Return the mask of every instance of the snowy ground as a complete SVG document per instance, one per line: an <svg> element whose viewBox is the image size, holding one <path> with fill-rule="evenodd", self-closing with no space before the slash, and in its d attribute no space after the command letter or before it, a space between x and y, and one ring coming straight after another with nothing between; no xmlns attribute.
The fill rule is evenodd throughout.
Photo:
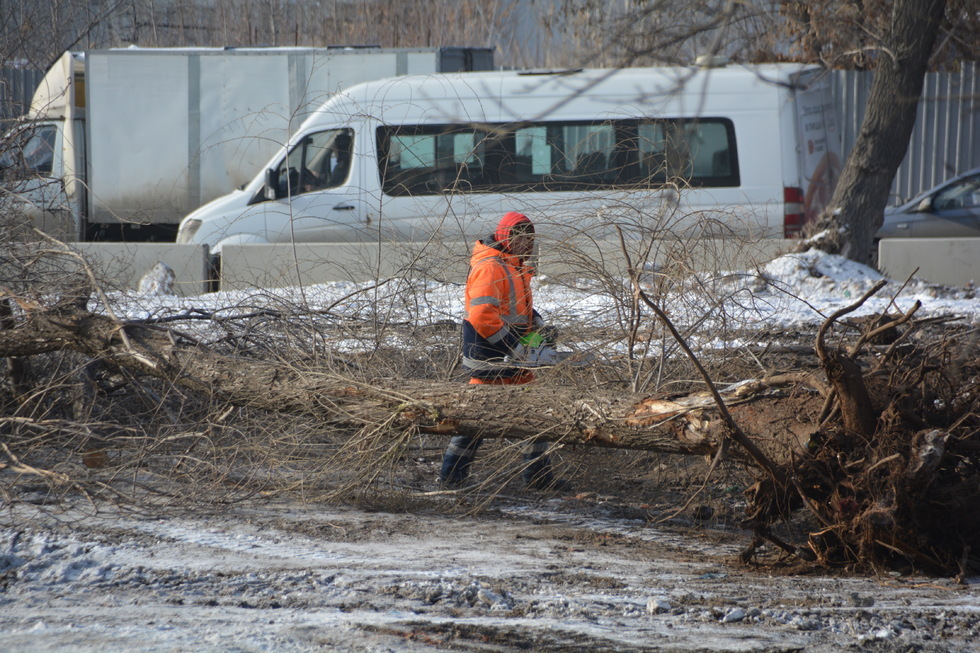
<svg viewBox="0 0 980 653"><path fill-rule="evenodd" d="M136 318L177 314L189 311L217 311L222 317L246 308L302 304L314 309L327 309L350 317L369 318L374 311L394 310L394 320L425 324L461 319L462 282L454 284L396 282L375 287L374 283L339 282L296 289L219 292L197 297L182 298L163 294L113 294L109 299L117 316ZM874 269L814 249L804 253L783 255L757 270L720 273L712 284L716 295L733 299L724 312L750 326L763 326L770 329L785 329L820 324L830 313L855 302L883 277ZM854 317L877 313L886 309L907 311L917 300L923 304L916 317L956 315L968 323L980 324L980 302L975 288L946 288L914 280L907 284L890 279L888 285L853 313ZM598 322L614 311L614 301L602 287L587 279L573 285L553 283L544 270L534 281L535 309L557 324ZM664 299L677 323L692 323L700 317L698 310L713 312L714 308L687 304L675 294ZM684 286L677 286L676 294L686 294Z"/></svg>
<svg viewBox="0 0 980 653"><path fill-rule="evenodd" d="M110 506L42 506L43 498L0 511L0 651L428 651L433 650L650 651L980 651L980 577L962 583L914 576L850 577L789 574L779 565L756 569L736 566L732 558L746 543L745 532L700 526L680 518L659 526L595 495L499 497L474 518L458 510L373 511L337 506L279 503L218 507L210 514L125 514ZM732 283L751 289L754 300L744 319L769 328L816 324L832 311L856 300L878 277L873 271L832 256L812 253L779 258L761 272L737 275ZM896 302L902 310L922 300L920 316L959 315L967 324L980 325L980 303L972 289L943 289L915 283ZM549 284L546 278L538 282L536 301L540 311L573 322L607 310L606 300L589 288ZM179 313L190 308L213 310L243 301L246 295L216 294L198 298L113 296L115 313L133 317ZM430 286L417 320L458 319L459 286ZM358 289L350 283L304 289L305 300L324 307ZM858 314L883 310L900 284L893 283ZM360 295L347 302L347 311L369 310L370 297Z"/></svg>

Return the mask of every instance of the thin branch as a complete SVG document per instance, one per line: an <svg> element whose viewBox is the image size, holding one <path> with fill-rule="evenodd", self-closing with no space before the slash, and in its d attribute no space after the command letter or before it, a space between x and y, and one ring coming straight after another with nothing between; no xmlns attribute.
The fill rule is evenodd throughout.
<svg viewBox="0 0 980 653"><path fill-rule="evenodd" d="M621 228L616 224L622 250L636 295L654 312L671 333L675 340L698 371L717 405L720 414L726 426L726 435L742 446L760 466L764 468L779 484L786 484L786 471L771 461L740 428L733 418L712 379L668 316L656 303L649 299L640 285L637 272L631 261Z"/></svg>

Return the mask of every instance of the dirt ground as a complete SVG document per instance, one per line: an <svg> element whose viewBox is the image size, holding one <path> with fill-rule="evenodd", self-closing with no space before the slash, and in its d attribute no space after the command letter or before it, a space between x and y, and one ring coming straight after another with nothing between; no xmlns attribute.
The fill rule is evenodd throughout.
<svg viewBox="0 0 980 653"><path fill-rule="evenodd" d="M0 632L4 651L430 651L435 650L490 651L973 651L980 640L980 577L965 582L896 573L864 578L839 571L816 573L769 550L747 568L734 560L749 538L737 526L740 492L736 470L722 470L687 507L677 497L695 493L691 485L675 496L662 480L686 463L663 457L623 452L558 456L579 490L568 494L528 493L516 483L459 494L441 494L434 482L437 448L416 460L416 481L396 494L353 502L360 507L277 500L221 506L205 511L145 510L139 513L77 501L49 504L41 493L3 511L0 526Z"/></svg>

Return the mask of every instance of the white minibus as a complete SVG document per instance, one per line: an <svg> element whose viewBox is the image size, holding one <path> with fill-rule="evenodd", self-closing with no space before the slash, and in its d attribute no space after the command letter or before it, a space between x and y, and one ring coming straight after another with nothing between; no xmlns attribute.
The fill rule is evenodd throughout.
<svg viewBox="0 0 980 653"><path fill-rule="evenodd" d="M695 230L781 238L798 236L804 223L828 200L839 171L839 141L828 80L817 67L792 64L748 66L604 69L544 72L499 72L416 75L364 83L332 95L291 137L264 172L247 185L196 210L181 222L177 243L207 243L215 254L226 244L302 242L425 241L433 238L467 240L485 235L505 211L523 211L553 237L608 231L616 224L626 229L681 234Z"/></svg>

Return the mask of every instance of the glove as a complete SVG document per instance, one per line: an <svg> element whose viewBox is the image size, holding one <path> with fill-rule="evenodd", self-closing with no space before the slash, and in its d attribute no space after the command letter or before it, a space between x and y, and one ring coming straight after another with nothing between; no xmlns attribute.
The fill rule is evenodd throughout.
<svg viewBox="0 0 980 653"><path fill-rule="evenodd" d="M542 345L554 345L558 337L558 328L551 326L543 326L538 329L527 334L520 339L520 344L530 347L538 347Z"/></svg>
<svg viewBox="0 0 980 653"><path fill-rule="evenodd" d="M527 348L531 348L541 346L545 341L544 336L538 331L532 331L520 338L520 344Z"/></svg>

